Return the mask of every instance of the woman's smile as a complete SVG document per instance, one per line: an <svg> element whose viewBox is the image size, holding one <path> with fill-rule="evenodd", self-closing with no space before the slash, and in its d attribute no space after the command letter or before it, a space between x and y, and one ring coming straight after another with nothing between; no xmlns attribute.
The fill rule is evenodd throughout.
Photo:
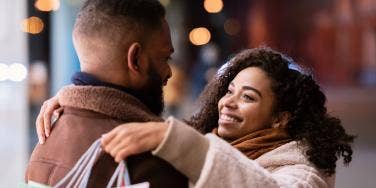
<svg viewBox="0 0 376 188"><path fill-rule="evenodd" d="M218 124L230 124L239 123L243 121L244 120L240 117L234 114L225 113L221 113L219 117Z"/></svg>

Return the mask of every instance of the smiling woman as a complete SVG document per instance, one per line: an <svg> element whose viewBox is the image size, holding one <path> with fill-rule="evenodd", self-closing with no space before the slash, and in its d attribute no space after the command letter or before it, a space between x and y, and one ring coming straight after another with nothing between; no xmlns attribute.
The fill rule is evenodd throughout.
<svg viewBox="0 0 376 188"><path fill-rule="evenodd" d="M279 123L280 120L270 121L273 119L272 108L274 97L271 88L271 81L261 69L253 67L249 67L239 72L230 84L226 93L218 102L219 117L218 124L218 135L224 138L234 140L243 136L251 132L257 131L262 129L269 128L271 124L273 125Z"/></svg>

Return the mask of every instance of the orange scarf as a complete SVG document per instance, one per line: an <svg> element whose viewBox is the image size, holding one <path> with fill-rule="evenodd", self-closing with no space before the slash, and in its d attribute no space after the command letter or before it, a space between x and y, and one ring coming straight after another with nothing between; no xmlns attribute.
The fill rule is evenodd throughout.
<svg viewBox="0 0 376 188"><path fill-rule="evenodd" d="M269 128L267 129L259 130L246 135L234 141L230 142L231 145L236 148L249 158L251 159L255 159L263 154L268 152L282 145L291 141L291 139L288 134L286 129L282 128ZM218 136L218 131L216 127L212 132Z"/></svg>

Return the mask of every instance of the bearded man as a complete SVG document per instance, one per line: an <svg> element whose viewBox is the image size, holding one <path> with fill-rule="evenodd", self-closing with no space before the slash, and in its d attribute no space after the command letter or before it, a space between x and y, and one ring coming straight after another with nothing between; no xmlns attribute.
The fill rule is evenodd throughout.
<svg viewBox="0 0 376 188"><path fill-rule="evenodd" d="M80 61L81 71L72 76L72 85L67 86L58 91L57 98L64 111L54 125L55 130L50 135L46 135L49 139L43 144L38 144L32 154L26 172L26 181L32 181L53 186L66 175L73 167L82 154L87 150L94 141L120 124L127 122L163 121L159 116L163 110L163 101L162 88L171 76L171 70L167 62L174 50L171 41L169 26L165 19L165 8L156 0L87 0L79 11L73 31L73 43ZM166 162L148 153L144 153L127 159L131 182L136 183L148 181L151 187L188 187L187 179ZM102 154L93 169L89 180L88 187L105 187L117 165L112 157L107 154Z"/></svg>

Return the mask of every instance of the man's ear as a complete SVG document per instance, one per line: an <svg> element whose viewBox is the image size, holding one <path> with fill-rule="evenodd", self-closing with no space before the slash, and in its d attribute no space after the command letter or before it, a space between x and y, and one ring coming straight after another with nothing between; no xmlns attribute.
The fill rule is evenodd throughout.
<svg viewBox="0 0 376 188"><path fill-rule="evenodd" d="M273 121L272 126L272 128L286 128L289 121L291 117L291 113L286 111L285 112L281 112L277 114Z"/></svg>
<svg viewBox="0 0 376 188"><path fill-rule="evenodd" d="M128 50L127 58L128 68L133 72L138 72L140 71L139 62L140 57L141 53L141 45L138 43L136 42L131 44Z"/></svg>

